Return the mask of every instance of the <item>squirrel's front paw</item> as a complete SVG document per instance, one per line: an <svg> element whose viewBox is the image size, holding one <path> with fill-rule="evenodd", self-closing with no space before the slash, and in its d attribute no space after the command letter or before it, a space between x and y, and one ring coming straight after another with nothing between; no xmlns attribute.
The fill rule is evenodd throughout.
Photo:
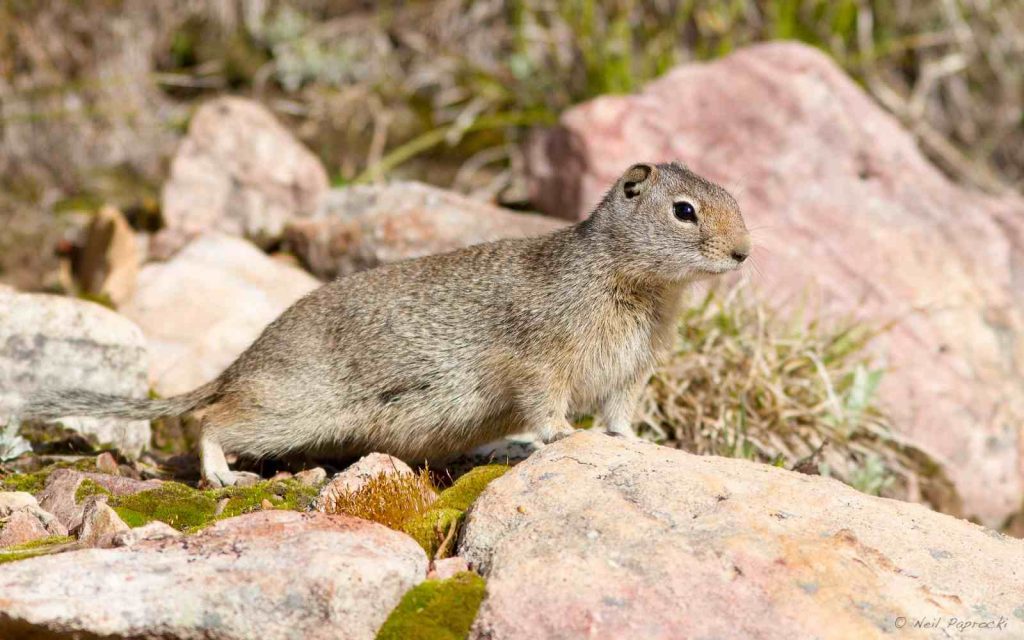
<svg viewBox="0 0 1024 640"><path fill-rule="evenodd" d="M638 436L634 432L630 431L626 431L614 430L609 429L604 431L605 434L614 437L621 438L627 440L637 440Z"/></svg>

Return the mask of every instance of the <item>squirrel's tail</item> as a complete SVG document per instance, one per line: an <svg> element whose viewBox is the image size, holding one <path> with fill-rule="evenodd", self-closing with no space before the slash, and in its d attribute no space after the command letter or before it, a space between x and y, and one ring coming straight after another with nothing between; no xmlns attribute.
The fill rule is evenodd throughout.
<svg viewBox="0 0 1024 640"><path fill-rule="evenodd" d="M207 405L219 394L219 381L215 380L190 392L166 399L147 399L123 397L80 390L50 391L41 392L30 399L28 403L18 411L19 417L27 419L53 419L70 416L119 417L134 419L151 419L159 417L182 415Z"/></svg>

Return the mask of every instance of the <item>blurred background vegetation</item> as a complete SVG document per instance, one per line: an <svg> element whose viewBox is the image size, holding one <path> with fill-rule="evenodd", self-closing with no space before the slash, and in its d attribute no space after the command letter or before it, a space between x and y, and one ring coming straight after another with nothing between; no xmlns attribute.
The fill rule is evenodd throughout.
<svg viewBox="0 0 1024 640"><path fill-rule="evenodd" d="M720 57L750 42L794 38L824 49L918 137L924 149L952 176L990 191L1021 187L1024 178L1024 2L1016 0L441 0L362 2L351 0L69 0L62 2L0 0L0 221L8 230L0 244L0 278L37 289L48 262L38 249L59 239L62 212L74 212L107 200L126 209L135 224L146 225L158 211L156 192L169 156L196 103L211 95L232 92L256 97L272 108L322 159L337 184L395 176L412 177L516 206L525 206L519 144L532 127L551 123L569 106L600 94L630 92L677 64Z"/></svg>

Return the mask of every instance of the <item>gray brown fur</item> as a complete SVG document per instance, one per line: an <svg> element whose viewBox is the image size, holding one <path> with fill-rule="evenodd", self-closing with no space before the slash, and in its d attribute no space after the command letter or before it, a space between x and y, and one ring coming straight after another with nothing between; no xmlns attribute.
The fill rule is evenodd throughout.
<svg viewBox="0 0 1024 640"><path fill-rule="evenodd" d="M630 420L637 396L660 356L670 345L685 286L697 279L735 269L749 252L749 238L735 200L724 189L674 164L634 165L607 194L588 220L546 236L476 245L455 252L396 263L336 280L306 295L267 327L257 340L214 381L186 395L162 401L127 400L79 392L51 395L28 407L25 416L112 415L147 418L195 411L203 426L203 476L213 484L232 483L222 451L261 457L313 451L355 455L380 450L410 461L443 459L507 434L532 430L548 442L572 432L568 416L595 412L609 432L632 436ZM696 207L698 223L677 220L672 203L686 199Z"/></svg>

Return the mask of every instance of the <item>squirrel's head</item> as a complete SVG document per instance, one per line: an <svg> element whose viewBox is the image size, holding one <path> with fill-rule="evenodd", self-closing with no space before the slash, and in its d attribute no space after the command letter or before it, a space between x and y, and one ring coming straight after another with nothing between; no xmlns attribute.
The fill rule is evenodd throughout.
<svg viewBox="0 0 1024 640"><path fill-rule="evenodd" d="M677 163L657 164L642 163L631 166L605 197L593 216L595 223L617 248L630 257L630 266L643 274L667 280L687 280L734 270L744 262L751 250L750 239L736 200L723 188L695 174Z"/></svg>

